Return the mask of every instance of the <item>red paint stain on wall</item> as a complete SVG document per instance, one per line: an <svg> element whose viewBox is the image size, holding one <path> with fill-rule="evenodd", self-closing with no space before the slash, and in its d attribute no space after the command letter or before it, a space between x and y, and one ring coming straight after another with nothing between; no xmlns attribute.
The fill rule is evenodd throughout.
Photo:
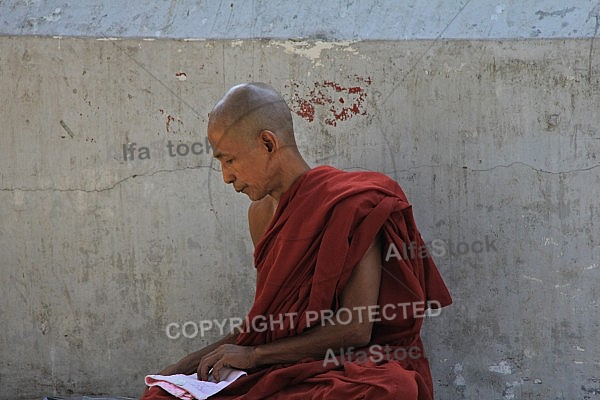
<svg viewBox="0 0 600 400"><path fill-rule="evenodd" d="M294 82L289 86L294 90L290 102L290 106L295 113L309 122L313 122L315 116L315 112L321 107L326 107L326 114L331 115L324 119L325 123L332 126L336 126L339 121L345 121L357 115L366 115L367 113L363 105L368 93L363 86L369 86L372 82L371 77L361 77L357 75L347 77L359 85L345 86L336 82L328 80L318 81L313 82L312 86L305 88L299 82Z"/></svg>
<svg viewBox="0 0 600 400"><path fill-rule="evenodd" d="M166 115L166 121L165 125L166 129L166 132L169 133L173 131L173 129L171 125L174 121L175 122L179 125L183 125L183 121L180 119L173 116L172 115L165 112L164 109L159 109L160 113L164 115L165 113Z"/></svg>
<svg viewBox="0 0 600 400"><path fill-rule="evenodd" d="M315 112L314 107L309 101L301 99L299 103L299 107L296 111L297 114L310 122L312 122L314 118L314 114Z"/></svg>

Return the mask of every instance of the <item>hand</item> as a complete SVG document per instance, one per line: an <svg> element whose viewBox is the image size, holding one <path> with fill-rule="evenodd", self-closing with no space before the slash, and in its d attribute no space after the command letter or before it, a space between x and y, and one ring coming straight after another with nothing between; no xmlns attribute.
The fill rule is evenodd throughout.
<svg viewBox="0 0 600 400"><path fill-rule="evenodd" d="M255 351L255 347L249 346L242 346L230 344L224 344L202 358L197 370L198 375L198 379L207 381L210 369L212 368L212 372L216 382L220 382L220 370L225 367L245 370L253 368L257 366Z"/></svg>

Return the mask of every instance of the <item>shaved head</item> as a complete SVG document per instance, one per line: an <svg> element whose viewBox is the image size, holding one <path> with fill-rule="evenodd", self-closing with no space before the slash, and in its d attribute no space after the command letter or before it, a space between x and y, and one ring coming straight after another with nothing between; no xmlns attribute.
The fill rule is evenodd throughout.
<svg viewBox="0 0 600 400"><path fill-rule="evenodd" d="M209 115L208 128L208 139L213 148L213 156L219 160L225 183L232 184L235 190L245 194L253 201L261 200L267 196L277 200L297 178L310 168L296 147L291 113L283 98L275 89L263 83L244 83L232 87L215 106Z"/></svg>
<svg viewBox="0 0 600 400"><path fill-rule="evenodd" d="M253 140L261 130L269 130L279 137L284 145L295 145L291 112L282 96L269 85L262 83L244 83L232 87L215 106L209 115L208 132L216 131L229 135L234 135L236 139Z"/></svg>

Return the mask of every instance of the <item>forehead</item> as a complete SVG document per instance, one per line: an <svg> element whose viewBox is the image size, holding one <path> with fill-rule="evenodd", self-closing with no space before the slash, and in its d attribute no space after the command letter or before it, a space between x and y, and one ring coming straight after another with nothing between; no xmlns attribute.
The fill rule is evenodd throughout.
<svg viewBox="0 0 600 400"><path fill-rule="evenodd" d="M208 132L208 139L213 149L213 156L218 159L229 154L229 152L225 137L222 133L217 133L213 130Z"/></svg>
<svg viewBox="0 0 600 400"><path fill-rule="evenodd" d="M213 156L218 159L225 156L231 156L245 149L245 144L240 140L236 140L236 135L229 130L215 129L210 129L208 132L208 139L213 149Z"/></svg>

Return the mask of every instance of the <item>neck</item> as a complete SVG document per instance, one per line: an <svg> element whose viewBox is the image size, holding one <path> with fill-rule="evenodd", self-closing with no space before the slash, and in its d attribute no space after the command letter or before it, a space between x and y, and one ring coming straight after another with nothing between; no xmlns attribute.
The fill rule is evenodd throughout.
<svg viewBox="0 0 600 400"><path fill-rule="evenodd" d="M282 162L281 177L281 183L278 188L274 189L270 194L276 201L278 203L284 192L286 192L299 177L311 168L301 156L297 153L297 157L288 157L283 164Z"/></svg>

